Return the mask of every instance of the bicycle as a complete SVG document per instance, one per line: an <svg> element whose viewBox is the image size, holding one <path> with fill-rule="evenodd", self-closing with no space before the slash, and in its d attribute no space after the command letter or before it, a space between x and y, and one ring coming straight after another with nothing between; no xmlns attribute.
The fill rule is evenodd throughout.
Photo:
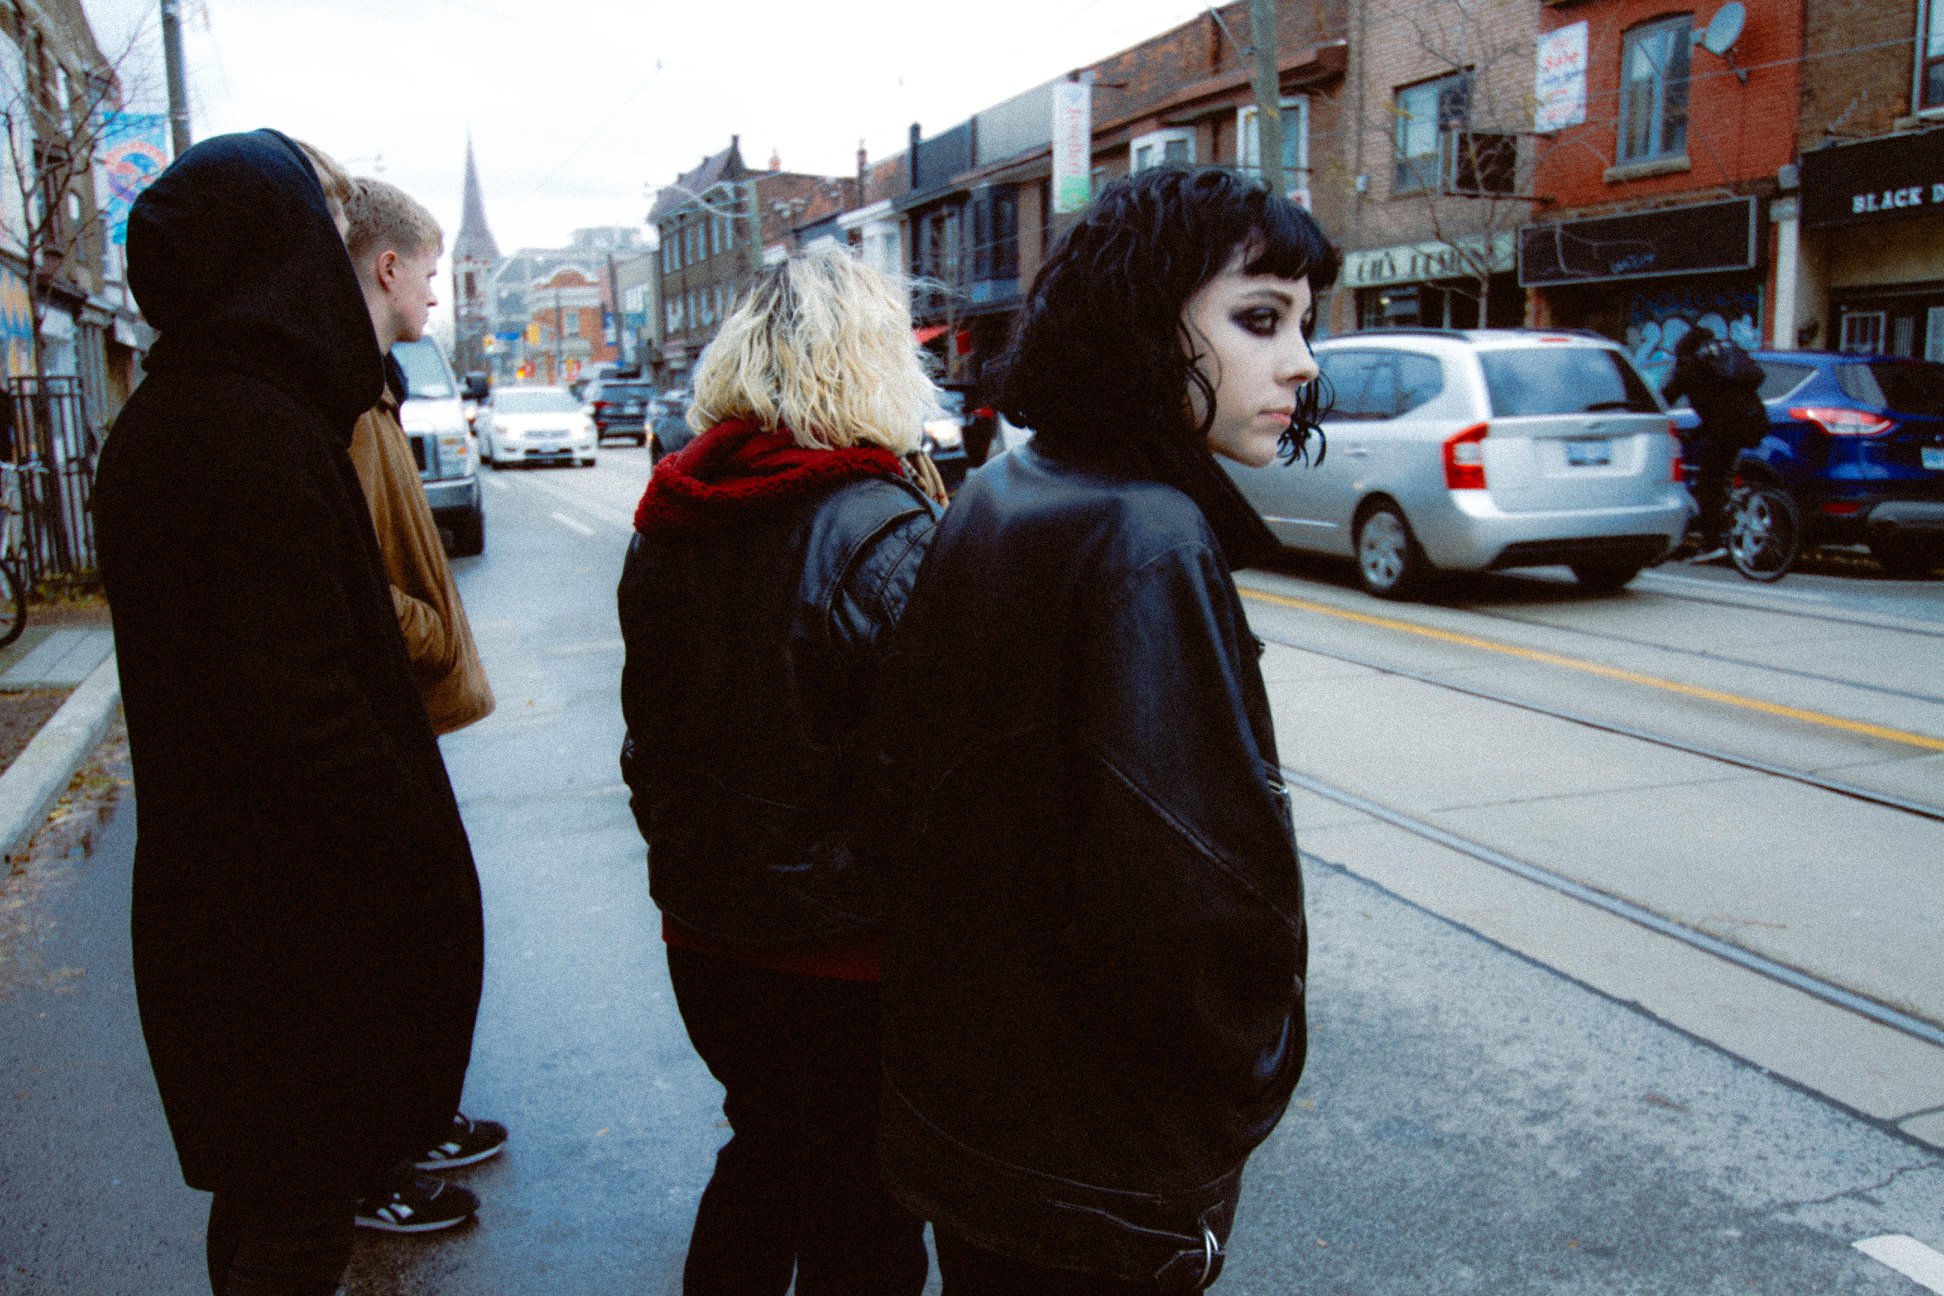
<svg viewBox="0 0 1944 1296"><path fill-rule="evenodd" d="M9 460L0 460L0 648L10 645L21 637L26 627L27 607L20 566L24 543L23 516L24 483L22 473L40 468L38 463L17 464Z"/></svg>

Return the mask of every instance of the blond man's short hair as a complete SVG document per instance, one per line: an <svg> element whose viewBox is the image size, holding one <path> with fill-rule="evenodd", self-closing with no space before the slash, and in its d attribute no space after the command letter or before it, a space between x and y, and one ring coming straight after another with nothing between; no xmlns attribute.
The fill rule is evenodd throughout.
<svg viewBox="0 0 1944 1296"><path fill-rule="evenodd" d="M329 155L304 140L292 140L311 163L323 190L327 205L335 219L346 215L352 197L353 182L340 165Z"/></svg>
<svg viewBox="0 0 1944 1296"><path fill-rule="evenodd" d="M771 431L784 426L804 448L831 449L870 443L903 455L919 448L924 421L939 416L938 392L922 365L903 288L889 276L837 247L823 246L795 253L763 271L727 318L697 364L688 422L698 432L727 419L748 419Z"/></svg>
<svg viewBox="0 0 1944 1296"><path fill-rule="evenodd" d="M359 177L351 182L351 195L345 206L350 226L345 240L354 263L361 263L371 255L389 250L409 258L443 246L443 230L428 209L402 190L386 182L371 177Z"/></svg>

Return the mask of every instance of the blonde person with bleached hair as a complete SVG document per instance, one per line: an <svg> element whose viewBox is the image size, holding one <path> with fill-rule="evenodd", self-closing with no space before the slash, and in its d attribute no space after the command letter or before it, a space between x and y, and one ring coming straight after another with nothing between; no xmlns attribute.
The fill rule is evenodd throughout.
<svg viewBox="0 0 1944 1296"><path fill-rule="evenodd" d="M648 852L649 892L661 911L671 985L691 1041L724 1090L730 1134L699 1204L683 1276L686 1296L782 1296L795 1280L797 1293L919 1296L928 1272L921 1223L889 1198L876 1171L879 1072L878 961L884 885L862 846L869 765L864 728L884 652L936 523L936 506L905 461L936 405L897 285L836 249L798 253L762 273L703 356L694 381L694 442L658 463L639 507L618 594L624 643L622 768Z"/></svg>
<svg viewBox="0 0 1944 1296"><path fill-rule="evenodd" d="M408 392L402 369L390 353L396 344L421 341L436 297L432 285L443 243L442 231L431 213L404 191L377 179L346 180L346 245L380 349L386 354L388 382L377 403L356 422L348 450L367 504L414 677L434 732L443 735L478 721L494 710L493 698L398 409ZM470 1190L424 1173L475 1164L499 1153L508 1136L503 1124L469 1118L456 1111L434 1141L367 1187L358 1204L357 1221L361 1227L393 1232L425 1232L459 1225L475 1213L479 1200Z"/></svg>

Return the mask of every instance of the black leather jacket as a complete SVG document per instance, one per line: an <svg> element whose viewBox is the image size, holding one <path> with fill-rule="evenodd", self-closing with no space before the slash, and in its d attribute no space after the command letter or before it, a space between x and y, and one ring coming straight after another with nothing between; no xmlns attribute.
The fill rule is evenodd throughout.
<svg viewBox="0 0 1944 1296"><path fill-rule="evenodd" d="M886 1102L881 1156L891 1185L911 1209L972 1242L1033 1262L1191 1290L1211 1278L1232 1221L1243 1161L1279 1120L1304 1062L1305 926L1295 845L1253 639L1214 531L1185 493L1025 447L975 473L945 516L901 627L886 694L885 759L913 815L882 846L898 862L884 970ZM950 661L978 663L976 671L940 671Z"/></svg>
<svg viewBox="0 0 1944 1296"><path fill-rule="evenodd" d="M861 932L882 921L882 879L860 864L852 848L858 736L871 706L882 640L904 605L937 517L930 500L904 482L875 478L851 483L729 527L635 535L617 593L626 652L621 701L628 732L620 759L636 819L649 849L650 894L663 912L696 933L731 945L772 948Z"/></svg>

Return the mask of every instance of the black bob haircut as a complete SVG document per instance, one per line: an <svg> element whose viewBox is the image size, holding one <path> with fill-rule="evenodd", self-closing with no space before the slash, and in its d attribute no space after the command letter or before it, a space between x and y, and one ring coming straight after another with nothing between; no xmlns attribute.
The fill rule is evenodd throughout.
<svg viewBox="0 0 1944 1296"><path fill-rule="evenodd" d="M1341 257L1308 212L1242 171L1173 165L1145 170L1110 183L1059 243L1038 274L1005 350L986 375L1007 418L1070 450L1120 457L1115 444L1133 435L1200 445L1213 423L1214 379L1190 359L1191 341L1181 318L1187 301L1240 254L1247 273L1308 280L1314 295L1333 285ZM1321 379L1302 388L1283 450L1293 455L1328 409ZM1192 384L1204 396L1202 426L1190 427L1186 398Z"/></svg>

